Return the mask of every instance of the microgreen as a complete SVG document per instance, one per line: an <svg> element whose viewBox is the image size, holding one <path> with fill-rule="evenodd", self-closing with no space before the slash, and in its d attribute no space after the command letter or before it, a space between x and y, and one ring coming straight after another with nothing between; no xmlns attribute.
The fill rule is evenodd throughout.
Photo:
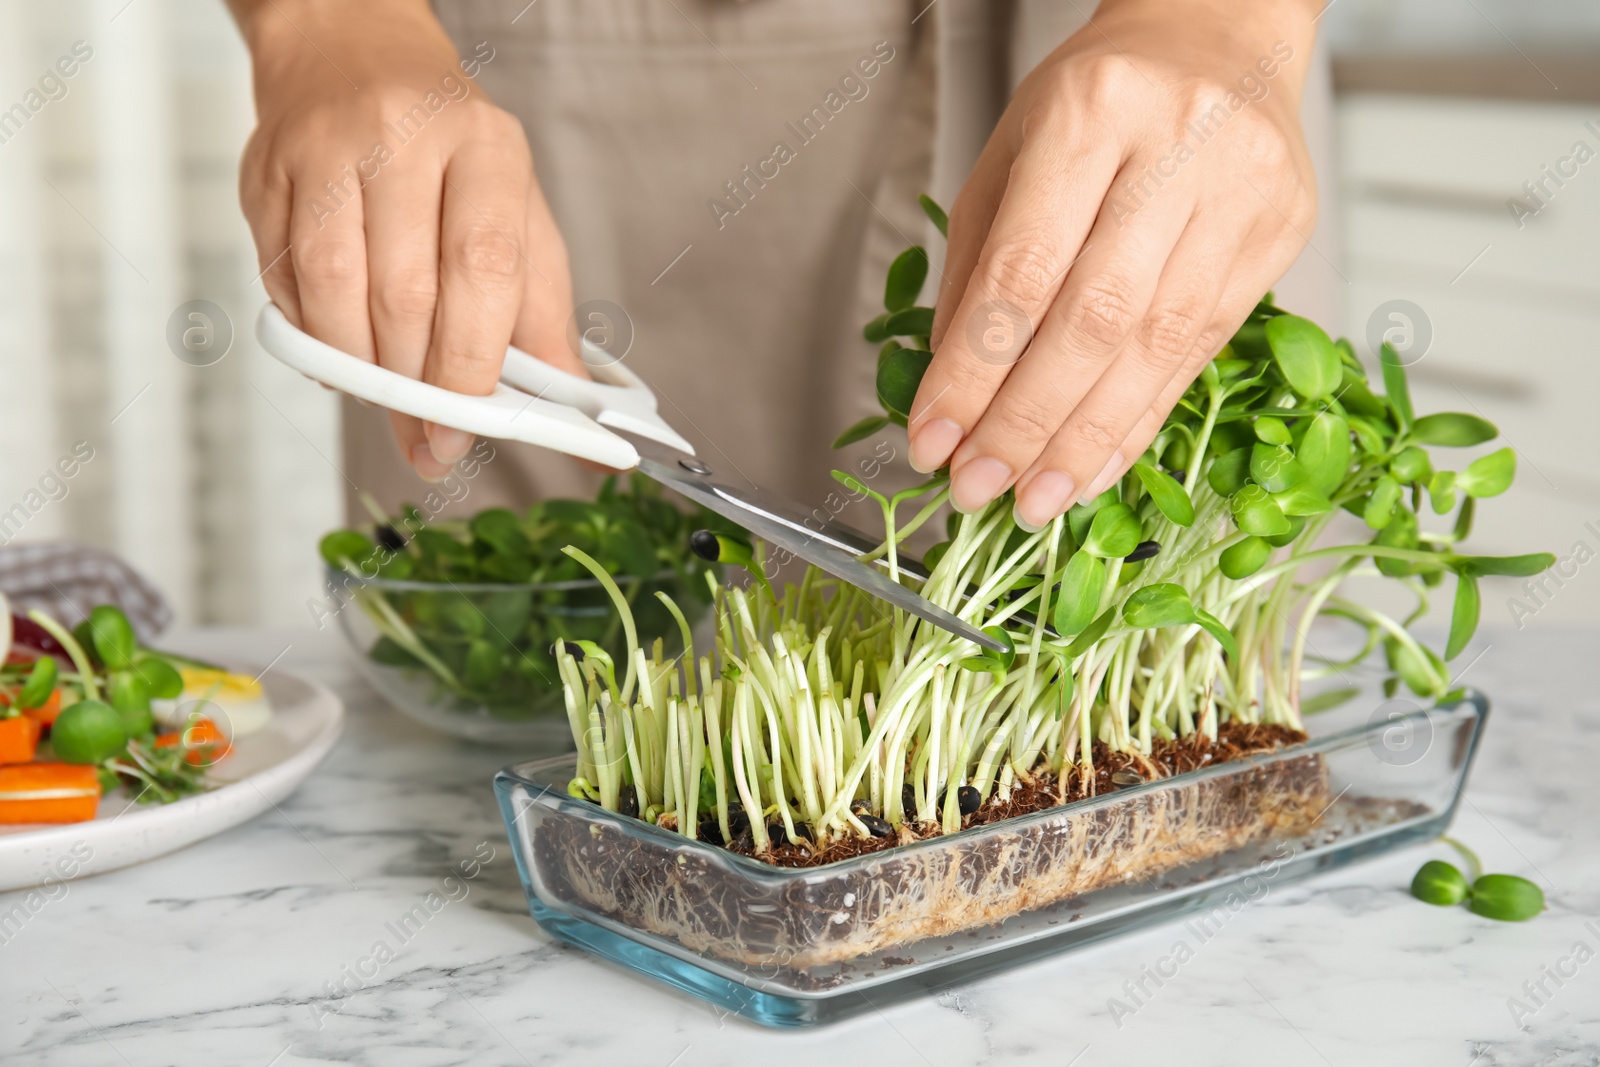
<svg viewBox="0 0 1600 1067"><path fill-rule="evenodd" d="M1459 841L1446 837L1440 839L1461 854L1468 869L1466 875L1447 861L1431 860L1423 864L1413 879L1410 890L1417 899L1439 906L1449 906L1464 903L1475 914L1498 921L1525 921L1539 915L1546 907L1543 891L1534 883L1518 876L1482 872L1482 865L1475 853Z"/></svg>
<svg viewBox="0 0 1600 1067"><path fill-rule="evenodd" d="M1447 659L1462 652L1477 627L1481 576L1538 573L1554 556L1480 557L1461 552L1477 501L1506 491L1516 471L1509 448L1456 468L1430 449L1481 444L1496 432L1477 415L1414 415L1401 359L1384 345L1376 390L1348 343L1264 300L1183 394L1152 444L1120 482L1035 533L1015 523L1011 493L972 514L949 516L946 538L924 554L925 582L901 574L899 543L947 501L947 475L886 499L847 474L837 478L883 508L888 570L939 606L1007 641L1013 653L996 657L813 570L788 588L712 586L716 647L678 660L630 642L621 687L604 663L556 649L578 759L574 790L612 810L627 797L632 810L686 835L732 840L731 804L748 814L749 847L759 856L777 842L815 849L839 838L954 831L975 805L1009 797L1020 782L1061 781L1075 768L1091 783L1096 748L1149 755L1154 738L1216 739L1222 722L1303 727L1303 716L1331 702L1300 697L1309 623L1329 611L1366 630L1365 654L1381 649L1389 674L1384 685L1437 701L1452 692ZM863 332L879 348L876 390L883 411L844 432L841 444L906 421L928 365L932 309L913 304L925 280L925 250L912 247L893 262L885 288L885 309ZM1407 586L1424 602L1429 588L1454 575L1456 601L1444 656L1423 645L1401 621L1337 595L1345 578L1374 572ZM717 559L759 566L762 546L701 540ZM1486 881L1481 906L1510 914L1527 902L1516 890ZM1365 534L1322 545L1341 512L1360 517ZM1423 890L1441 899L1454 891L1436 868ZM942 231L945 215L924 198L928 215Z"/></svg>

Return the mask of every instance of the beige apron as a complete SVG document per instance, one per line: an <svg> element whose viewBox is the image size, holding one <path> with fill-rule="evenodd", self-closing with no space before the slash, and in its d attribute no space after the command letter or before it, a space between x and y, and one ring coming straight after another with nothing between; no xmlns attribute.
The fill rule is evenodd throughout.
<svg viewBox="0 0 1600 1067"><path fill-rule="evenodd" d="M831 512L838 498L828 470L893 457L885 483L908 483L903 431L893 429L838 454L828 446L840 430L876 410L874 348L862 339L859 326L881 310L882 278L890 260L909 243L942 244L914 200L923 191L949 206L1019 79L1081 24L1078 5L1028 0L570 0L536 0L523 9L508 0L440 0L437 13L463 55L494 53L478 74L478 84L526 125L540 182L570 249L576 302L607 301L624 311L634 335L626 360L659 394L662 413L712 465ZM467 513L492 504L524 504L540 496L590 494L597 477L561 455L504 443L447 510ZM344 403L344 445L348 479L392 508L403 500L422 502L430 489L400 460L382 411Z"/></svg>

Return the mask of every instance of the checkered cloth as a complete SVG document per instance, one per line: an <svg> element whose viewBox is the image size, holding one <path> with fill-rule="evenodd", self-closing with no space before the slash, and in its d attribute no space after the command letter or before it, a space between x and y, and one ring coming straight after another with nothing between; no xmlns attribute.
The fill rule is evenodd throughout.
<svg viewBox="0 0 1600 1067"><path fill-rule="evenodd" d="M88 616L92 608L100 604L114 604L126 614L141 642L151 642L171 622L172 610L160 592L119 557L104 550L64 541L21 543L0 547L0 590L10 599L12 611L19 614L37 608L70 628Z"/></svg>

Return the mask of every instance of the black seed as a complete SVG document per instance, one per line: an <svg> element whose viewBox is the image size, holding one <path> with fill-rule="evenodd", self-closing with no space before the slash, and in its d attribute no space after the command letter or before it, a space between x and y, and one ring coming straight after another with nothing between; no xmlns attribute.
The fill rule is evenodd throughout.
<svg viewBox="0 0 1600 1067"><path fill-rule="evenodd" d="M863 814L858 817L862 823L874 838L883 838L891 835L893 831L891 825L885 820L877 816L867 814Z"/></svg>
<svg viewBox="0 0 1600 1067"><path fill-rule="evenodd" d="M639 814L639 807L637 793L635 787L631 785L623 785L619 792L618 806L617 810L621 814L632 817L637 818Z"/></svg>
<svg viewBox="0 0 1600 1067"><path fill-rule="evenodd" d="M575 642L570 641L558 640L551 645L551 656L557 656L562 650L580 662L585 658L585 654L581 646Z"/></svg>
<svg viewBox="0 0 1600 1067"><path fill-rule="evenodd" d="M974 786L964 785L957 789L957 800L960 813L964 816L973 814L978 811L982 803L982 797L980 793Z"/></svg>
<svg viewBox="0 0 1600 1067"><path fill-rule="evenodd" d="M1186 472L1183 470L1173 470L1168 473L1176 480L1181 483L1186 480Z"/></svg>
<svg viewBox="0 0 1600 1067"><path fill-rule="evenodd" d="M705 560L713 562L718 561L720 554L720 545L716 536L711 530L701 529L692 533L690 539L690 548L696 555Z"/></svg>
<svg viewBox="0 0 1600 1067"><path fill-rule="evenodd" d="M768 836L774 844L788 841L786 828L780 819L772 819L767 822L765 827Z"/></svg>
<svg viewBox="0 0 1600 1067"><path fill-rule="evenodd" d="M914 787L910 784L906 784L902 786L901 797L901 807L903 812L908 813L912 812L916 806L915 793Z"/></svg>
<svg viewBox="0 0 1600 1067"><path fill-rule="evenodd" d="M858 799L851 802L849 810L854 814L858 816L869 812L870 808L869 802L863 799Z"/></svg>
<svg viewBox="0 0 1600 1067"><path fill-rule="evenodd" d="M1120 788L1142 784L1145 780L1137 771L1125 769L1114 772L1111 776L1112 783Z"/></svg>
<svg viewBox="0 0 1600 1067"><path fill-rule="evenodd" d="M1124 557L1125 562L1137 562L1148 559L1157 555L1161 547L1157 541L1148 540L1139 543L1131 553Z"/></svg>
<svg viewBox="0 0 1600 1067"><path fill-rule="evenodd" d="M391 525L386 523L376 526L375 532L378 543L383 547L391 551L400 551L407 545L406 539Z"/></svg>

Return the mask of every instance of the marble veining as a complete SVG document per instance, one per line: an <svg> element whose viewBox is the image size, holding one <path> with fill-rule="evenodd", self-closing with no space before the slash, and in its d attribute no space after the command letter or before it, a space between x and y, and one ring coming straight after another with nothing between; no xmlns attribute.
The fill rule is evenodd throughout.
<svg viewBox="0 0 1600 1067"><path fill-rule="evenodd" d="M770 1032L549 940L529 918L488 780L514 753L443 739L389 710L352 672L330 634L232 631L190 635L193 651L264 662L289 643L281 666L331 683L349 704L348 730L327 763L284 805L227 834L146 864L73 883L18 930L0 935L0 1064L11 1065L233 1065L275 1067L328 1063L413 1067L553 1065L968 1065L1036 1062L1075 1067L1180 1062L1186 1067L1299 1064L1482 1067L1600 1065L1600 958L1576 963L1575 944L1600 945L1600 630L1551 629L1483 633L1469 679L1494 701L1487 738L1455 829L1494 868L1535 878L1547 888L1551 911L1528 925L1500 924L1414 902L1404 890L1419 862L1442 849L1421 848L1270 890L1205 940L1177 922L867 1014L818 1032ZM2 913L19 894L1 894Z"/></svg>

